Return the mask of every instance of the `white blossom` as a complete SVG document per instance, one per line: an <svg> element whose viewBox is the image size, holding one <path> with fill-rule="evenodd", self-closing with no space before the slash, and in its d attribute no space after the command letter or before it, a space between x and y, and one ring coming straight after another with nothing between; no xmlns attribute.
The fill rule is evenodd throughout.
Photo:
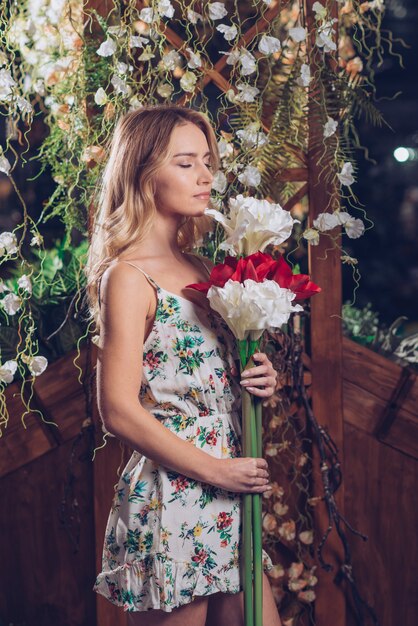
<svg viewBox="0 0 418 626"><path fill-rule="evenodd" d="M338 122L332 118L328 116L327 118L327 122L324 124L323 129L323 134L324 138L328 138L333 135L336 131L338 126Z"/></svg>
<svg viewBox="0 0 418 626"><path fill-rule="evenodd" d="M7 158L3 155L0 154L0 172L2 172L6 174L8 176L11 168L11 165Z"/></svg>
<svg viewBox="0 0 418 626"><path fill-rule="evenodd" d="M281 48L281 44L279 39L268 35L263 35L260 40L258 47L259 52L267 56L274 53L279 51Z"/></svg>
<svg viewBox="0 0 418 626"><path fill-rule="evenodd" d="M222 33L226 41L230 42L236 38L238 31L237 32L237 27L234 25L229 26L224 24L221 24L216 27L216 30Z"/></svg>
<svg viewBox="0 0 418 626"><path fill-rule="evenodd" d="M17 96L15 101L20 111L24 113L31 113L33 112L33 108L30 102L26 99L20 96Z"/></svg>
<svg viewBox="0 0 418 626"><path fill-rule="evenodd" d="M331 230L340 224L337 214L335 213L324 212L326 213L320 213L313 222L313 227L322 232L326 231Z"/></svg>
<svg viewBox="0 0 418 626"><path fill-rule="evenodd" d="M303 233L303 238L307 240L311 245L318 245L319 243L319 233L316 229L308 228Z"/></svg>
<svg viewBox="0 0 418 626"><path fill-rule="evenodd" d="M234 150L233 145L229 142L223 137L221 137L217 144L219 153L221 159L228 158L233 155Z"/></svg>
<svg viewBox="0 0 418 626"><path fill-rule="evenodd" d="M238 180L244 185L250 187L257 187L261 182L261 174L259 170L255 167L250 165L247 165L242 173L238 175Z"/></svg>
<svg viewBox="0 0 418 626"><path fill-rule="evenodd" d="M124 96L126 96L130 95L131 91L131 89L129 85L122 79L118 76L117 75L113 75L111 79L111 84L112 84L114 88L116 93L120 93Z"/></svg>
<svg viewBox="0 0 418 626"><path fill-rule="evenodd" d="M252 86L247 83L236 83L236 87L239 93L234 95L234 100L238 102L246 103L250 103L254 102L256 96L260 93L258 88Z"/></svg>
<svg viewBox="0 0 418 626"><path fill-rule="evenodd" d="M123 75L130 71L133 69L132 66L127 64L123 62L117 62L115 66L116 71L120 74Z"/></svg>
<svg viewBox="0 0 418 626"><path fill-rule="evenodd" d="M365 228L364 222L359 218L355 218L350 216L350 219L346 220L344 224L344 228L346 233L348 237L353 239L358 238L364 234Z"/></svg>
<svg viewBox="0 0 418 626"><path fill-rule="evenodd" d="M157 92L161 97L166 98L170 97L174 89L174 88L171 84L167 83L160 83L157 87Z"/></svg>
<svg viewBox="0 0 418 626"><path fill-rule="evenodd" d="M202 15L194 11L195 10L188 9L187 12L187 19L190 23L195 24L197 24L198 20L201 20L202 22Z"/></svg>
<svg viewBox="0 0 418 626"><path fill-rule="evenodd" d="M158 0L157 10L160 16L171 18L174 16L174 8L170 1L171 0Z"/></svg>
<svg viewBox="0 0 418 626"><path fill-rule="evenodd" d="M37 234L33 234L30 244L32 246L40 246L43 242L43 238L38 232Z"/></svg>
<svg viewBox="0 0 418 626"><path fill-rule="evenodd" d="M267 143L267 137L264 132L259 132L259 127L260 127L258 122L252 122L243 129L237 131L236 134L239 139L240 139L242 147L245 149L249 149L254 147L258 148L261 147Z"/></svg>
<svg viewBox="0 0 418 626"><path fill-rule="evenodd" d="M149 39L141 36L132 35L130 38L130 44L129 44L131 48L142 48L144 44L145 44L149 43Z"/></svg>
<svg viewBox="0 0 418 626"><path fill-rule="evenodd" d="M138 58L139 61L147 61L155 57L154 53L151 51L151 47L147 45L141 54Z"/></svg>
<svg viewBox="0 0 418 626"><path fill-rule="evenodd" d="M333 39L335 32L333 28L333 23L337 21L335 18L324 23L320 26L318 28L315 42L318 47L323 48L326 53L336 50L336 45L335 38Z"/></svg>
<svg viewBox="0 0 418 626"><path fill-rule="evenodd" d="M308 87L312 79L310 70L310 66L306 64L302 64L301 67L300 75L296 80L297 84L303 87Z"/></svg>
<svg viewBox="0 0 418 626"><path fill-rule="evenodd" d="M154 10L151 8L144 8L140 11L139 18L140 20L148 24L151 24L155 19L156 18Z"/></svg>
<svg viewBox="0 0 418 626"><path fill-rule="evenodd" d="M212 183L212 189L221 194L225 192L227 185L227 178L225 174L220 170L218 170L214 175Z"/></svg>
<svg viewBox="0 0 418 626"><path fill-rule="evenodd" d="M221 2L213 2L208 4L209 18L214 21L217 20L221 19L227 15L227 11L223 3Z"/></svg>
<svg viewBox="0 0 418 626"><path fill-rule="evenodd" d="M96 51L99 56L106 57L111 56L116 52L117 48L117 44L115 40L111 38L108 37L100 46Z"/></svg>
<svg viewBox="0 0 418 626"><path fill-rule="evenodd" d="M32 294L32 286L30 278L25 274L24 274L17 280L18 287L26 291L27 293Z"/></svg>
<svg viewBox="0 0 418 626"><path fill-rule="evenodd" d="M183 75L180 80L180 85L183 90L187 92L193 92L197 81L197 77L194 73L190 71L186 71Z"/></svg>
<svg viewBox="0 0 418 626"><path fill-rule="evenodd" d="M116 37L121 37L125 35L126 31L126 27L121 24L116 25L108 27L107 32L107 33Z"/></svg>
<svg viewBox="0 0 418 626"><path fill-rule="evenodd" d="M42 374L45 370L48 364L48 360L43 356L33 356L28 362L28 366L30 373L34 376L38 376Z"/></svg>
<svg viewBox="0 0 418 626"><path fill-rule="evenodd" d="M321 20L326 18L327 14L327 9L319 2L317 1L313 4L312 9L315 14L315 19L317 20Z"/></svg>
<svg viewBox="0 0 418 626"><path fill-rule="evenodd" d="M13 293L10 293L5 296L1 302L1 304L5 310L8 315L15 315L18 310L19 310L21 305L21 301L20 297Z"/></svg>
<svg viewBox="0 0 418 626"><path fill-rule="evenodd" d="M245 48L241 49L239 60L240 60L241 67L240 71L241 75L245 76L253 74L256 70L256 60L254 56L247 50Z"/></svg>
<svg viewBox="0 0 418 626"><path fill-rule="evenodd" d="M17 369L17 362L14 360L7 360L4 364L0 365L0 383L4 383L9 384L13 381L14 375Z"/></svg>
<svg viewBox="0 0 418 626"><path fill-rule="evenodd" d="M9 100L13 93L12 89L16 84L15 80L12 77L9 70L5 69L0 69L0 100Z"/></svg>
<svg viewBox="0 0 418 626"><path fill-rule="evenodd" d="M101 106L105 104L106 104L107 100L108 100L107 95L105 91L101 86L96 92L94 96L94 100L97 105Z"/></svg>
<svg viewBox="0 0 418 626"><path fill-rule="evenodd" d="M305 40L307 35L307 30L301 26L297 26L289 29L289 35L294 41L298 43Z"/></svg>
<svg viewBox="0 0 418 626"><path fill-rule="evenodd" d="M189 60L187 64L191 69L195 69L201 67L202 63L200 55L196 53L190 48L186 48L187 53L188 52L190 56Z"/></svg>
<svg viewBox="0 0 418 626"><path fill-rule="evenodd" d="M338 177L342 185L346 185L348 186L352 185L355 181L354 177L353 176L353 166L351 162L345 162L342 167L341 172L337 174Z"/></svg>
<svg viewBox="0 0 418 626"><path fill-rule="evenodd" d="M7 254L14 254L18 252L16 235L14 233L5 231L0 234L0 256Z"/></svg>
<svg viewBox="0 0 418 626"><path fill-rule="evenodd" d="M164 54L161 60L161 64L165 70L174 71L177 67L181 66L182 58L180 54L175 50L171 50L169 53Z"/></svg>

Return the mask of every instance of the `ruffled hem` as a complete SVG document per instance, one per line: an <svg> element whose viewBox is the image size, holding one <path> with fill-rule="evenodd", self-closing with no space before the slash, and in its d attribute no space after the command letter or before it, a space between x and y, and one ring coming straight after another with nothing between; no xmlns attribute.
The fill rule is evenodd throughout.
<svg viewBox="0 0 418 626"><path fill-rule="evenodd" d="M210 595L219 592L233 594L239 593L242 589L240 582L239 566L234 566L226 572L204 572L204 566L190 562L174 561L162 553L157 553L131 563L127 563L113 570L103 571L98 575L93 590L102 595L113 604L123 607L124 611L136 612L157 609L167 612L193 601L194 597ZM272 566L271 559L263 549L263 566L265 571L269 571Z"/></svg>

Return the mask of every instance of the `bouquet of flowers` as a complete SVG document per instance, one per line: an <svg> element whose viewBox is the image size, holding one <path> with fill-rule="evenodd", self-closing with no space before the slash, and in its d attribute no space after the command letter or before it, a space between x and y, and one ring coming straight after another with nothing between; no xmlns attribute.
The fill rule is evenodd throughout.
<svg viewBox="0 0 418 626"><path fill-rule="evenodd" d="M227 237L219 247L229 252L224 263L213 266L208 282L186 285L207 294L211 308L220 314L236 338L239 353L241 373L245 369L253 366L252 355L258 350L264 331L278 329L288 322L291 313L304 310L298 302L322 290L311 281L308 275L294 274L284 258L275 259L264 251L269 244L279 245L289 238L296 220L278 204L239 195L229 200L230 211L228 217L215 209L206 209L205 214L212 215L223 227ZM262 626L262 509L261 494L244 494L243 529L244 604L246 626ZM262 401L243 388L242 404L243 414L243 456L262 457Z"/></svg>

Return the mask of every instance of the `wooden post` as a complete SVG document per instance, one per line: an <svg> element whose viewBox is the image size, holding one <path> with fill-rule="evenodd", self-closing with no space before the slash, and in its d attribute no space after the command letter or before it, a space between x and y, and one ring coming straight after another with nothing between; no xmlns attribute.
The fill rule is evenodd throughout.
<svg viewBox="0 0 418 626"><path fill-rule="evenodd" d="M342 327L341 320L342 288L340 251L326 235L321 235L319 245L309 247L309 270L313 281L321 286L323 292L311 300L311 315L310 338L312 373L312 403L314 413L318 421L329 433L338 447L340 460L343 466L342 346ZM317 626L346 626L346 601L343 589L334 583L334 577L342 561L343 550L334 528L325 545L323 552L324 560L332 564L333 571L327 572L318 568L317 598L315 604L315 620ZM329 184L319 177L318 157L319 153L317 146L323 146L323 129L319 122L318 105L315 100L321 95L314 78L310 85L309 116L308 184L310 224L322 212L336 207L329 207L332 190ZM317 67L323 62L322 53L315 44L315 23L312 8L315 0L305 0L305 14L308 31L314 34L308 43L311 77L315 76ZM328 517L325 504L321 502L315 509L315 545L316 549L328 525ZM313 447L313 496L322 496L323 492L318 449ZM336 495L336 501L340 511L344 513L344 485L341 485ZM332 235L340 241L340 233L334 228ZM335 7L330 17L339 17Z"/></svg>

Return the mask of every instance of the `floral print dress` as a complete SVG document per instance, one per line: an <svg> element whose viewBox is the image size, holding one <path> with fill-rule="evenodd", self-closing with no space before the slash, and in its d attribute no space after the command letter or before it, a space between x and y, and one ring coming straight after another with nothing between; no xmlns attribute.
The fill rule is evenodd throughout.
<svg viewBox="0 0 418 626"><path fill-rule="evenodd" d="M105 535L101 570L93 589L126 611L141 611L159 609L167 612L192 601L195 596L203 596L217 592L236 593L242 590L240 571L241 495L190 478L168 469L135 451L124 470L116 488ZM241 457L241 386L228 374L238 356L235 339L224 321L208 305L207 309L160 287L140 268L135 265L155 288L158 300L154 324L143 348L143 376L140 391L141 404L176 435L218 458ZM272 562L264 551L263 558L265 569L271 569Z"/></svg>

